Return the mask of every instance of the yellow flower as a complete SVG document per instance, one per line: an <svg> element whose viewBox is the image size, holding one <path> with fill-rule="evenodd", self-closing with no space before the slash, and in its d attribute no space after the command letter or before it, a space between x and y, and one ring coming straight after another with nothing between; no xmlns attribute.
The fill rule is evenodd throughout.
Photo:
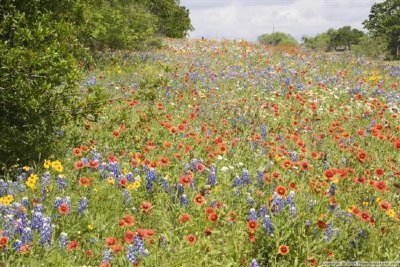
<svg viewBox="0 0 400 267"><path fill-rule="evenodd" d="M369 204L369 202L363 202L364 207L365 206L368 206Z"/></svg>
<svg viewBox="0 0 400 267"><path fill-rule="evenodd" d="M51 161L49 160L44 160L43 167L46 169L50 168L51 164Z"/></svg>
<svg viewBox="0 0 400 267"><path fill-rule="evenodd" d="M23 169L26 173L27 172L30 170L30 167L28 166L24 166Z"/></svg>
<svg viewBox="0 0 400 267"><path fill-rule="evenodd" d="M139 188L141 184L141 182L137 180L138 181L135 181L132 183L128 185L128 190L132 190L135 189L135 190Z"/></svg>
<svg viewBox="0 0 400 267"><path fill-rule="evenodd" d="M55 170L60 173L63 172L64 168L62 165L58 165L53 167L54 169Z"/></svg>
<svg viewBox="0 0 400 267"><path fill-rule="evenodd" d="M123 168L122 174L123 173L125 176L128 172L128 169L127 168Z"/></svg>
<svg viewBox="0 0 400 267"><path fill-rule="evenodd" d="M138 174L135 178L135 181L137 181L141 182L141 178Z"/></svg>
<svg viewBox="0 0 400 267"><path fill-rule="evenodd" d="M278 155L277 155L274 157L275 161L279 162L283 159Z"/></svg>
<svg viewBox="0 0 400 267"><path fill-rule="evenodd" d="M9 205L14 201L14 197L11 195L7 195L5 196L0 198L0 203L4 205L4 206L8 206Z"/></svg>
<svg viewBox="0 0 400 267"><path fill-rule="evenodd" d="M115 183L115 179L113 177L109 176L107 179L107 182L110 184L114 185Z"/></svg>
<svg viewBox="0 0 400 267"><path fill-rule="evenodd" d="M392 218L394 218L396 216L396 212L392 209L390 209L387 213L388 216Z"/></svg>
<svg viewBox="0 0 400 267"><path fill-rule="evenodd" d="M219 186L215 186L212 191L212 192L217 193L221 192L221 187Z"/></svg>
<svg viewBox="0 0 400 267"><path fill-rule="evenodd" d="M94 226L92 224L88 224L87 227L89 231L90 229L90 231L94 229Z"/></svg>
<svg viewBox="0 0 400 267"><path fill-rule="evenodd" d="M376 200L377 203L380 203L382 199L378 197Z"/></svg>
<svg viewBox="0 0 400 267"><path fill-rule="evenodd" d="M38 176L35 174L31 174L28 178L28 180L31 180L35 182L38 180Z"/></svg>

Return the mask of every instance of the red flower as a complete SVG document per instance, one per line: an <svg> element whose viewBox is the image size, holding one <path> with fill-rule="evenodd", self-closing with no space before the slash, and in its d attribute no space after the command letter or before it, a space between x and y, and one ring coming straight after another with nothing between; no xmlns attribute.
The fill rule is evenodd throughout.
<svg viewBox="0 0 400 267"><path fill-rule="evenodd" d="M192 245L196 242L196 236L192 234L188 235L185 237L189 244Z"/></svg>
<svg viewBox="0 0 400 267"><path fill-rule="evenodd" d="M250 232L253 232L257 229L258 225L256 221L255 220L251 220L247 222L247 226Z"/></svg>
<svg viewBox="0 0 400 267"><path fill-rule="evenodd" d="M115 237L107 237L105 240L105 242L107 246L111 246L115 245L117 241Z"/></svg>
<svg viewBox="0 0 400 267"><path fill-rule="evenodd" d="M375 174L379 177L382 177L384 174L384 170L380 168L375 170Z"/></svg>
<svg viewBox="0 0 400 267"><path fill-rule="evenodd" d="M199 194L195 196L194 200L195 204L200 205L200 206L204 204L205 202L205 197Z"/></svg>
<svg viewBox="0 0 400 267"><path fill-rule="evenodd" d="M385 182L383 181L378 181L374 183L374 186L377 190L383 192L381 191L386 191L388 188Z"/></svg>
<svg viewBox="0 0 400 267"><path fill-rule="evenodd" d="M132 231L128 230L128 232L127 230L124 236L124 239L126 243L132 243L134 241L135 233Z"/></svg>
<svg viewBox="0 0 400 267"><path fill-rule="evenodd" d="M73 154L76 156L80 156L81 155L81 151L80 148L73 148Z"/></svg>
<svg viewBox="0 0 400 267"><path fill-rule="evenodd" d="M120 132L118 130L114 130L116 131L113 131L113 136L117 138L120 136Z"/></svg>
<svg viewBox="0 0 400 267"><path fill-rule="evenodd" d="M62 203L59 207L58 209L60 214L64 215L68 213L69 213L70 208L69 207L66 203Z"/></svg>
<svg viewBox="0 0 400 267"><path fill-rule="evenodd" d="M98 160L89 160L89 164L88 164L90 168L97 169L99 166L100 165Z"/></svg>
<svg viewBox="0 0 400 267"><path fill-rule="evenodd" d="M128 180L124 177L120 179L119 184L121 187L126 187L128 184Z"/></svg>
<svg viewBox="0 0 400 267"><path fill-rule="evenodd" d="M198 163L196 166L196 170L201 173L202 172L204 171L205 167L202 163Z"/></svg>
<svg viewBox="0 0 400 267"><path fill-rule="evenodd" d="M5 246L7 246L9 239L8 237L2 236L4 237L0 237L0 249L4 247Z"/></svg>
<svg viewBox="0 0 400 267"><path fill-rule="evenodd" d="M367 156L366 152L362 151L360 151L357 153L357 157L360 162L365 162L365 161L367 157Z"/></svg>
<svg viewBox="0 0 400 267"><path fill-rule="evenodd" d="M218 221L219 217L217 213L215 212L213 212L209 214L208 219L211 223L212 222Z"/></svg>
<svg viewBox="0 0 400 267"><path fill-rule="evenodd" d="M78 242L77 240L73 240L69 242L67 246L67 250L68 250L70 251L75 249L78 248L79 243Z"/></svg>
<svg viewBox="0 0 400 267"><path fill-rule="evenodd" d="M185 175L180 178L180 182L181 184L186 186L190 185L190 184L192 181L192 177L188 175Z"/></svg>
<svg viewBox="0 0 400 267"><path fill-rule="evenodd" d="M276 193L281 196L285 196L287 191L287 189L283 186L278 186L275 190Z"/></svg>
<svg viewBox="0 0 400 267"><path fill-rule="evenodd" d="M284 245L280 245L282 246L279 246L278 251L279 254L284 255L288 254L289 252L289 246Z"/></svg>
<svg viewBox="0 0 400 267"><path fill-rule="evenodd" d="M118 158L116 156L112 155L111 154L108 158L109 162L114 163L118 162Z"/></svg>
<svg viewBox="0 0 400 267"><path fill-rule="evenodd" d="M91 178L85 177L81 177L79 180L79 185L85 187L90 186L91 183L93 179Z"/></svg>
<svg viewBox="0 0 400 267"><path fill-rule="evenodd" d="M85 253L85 255L89 257L93 257L94 255L94 254L93 250L86 250Z"/></svg>
<svg viewBox="0 0 400 267"><path fill-rule="evenodd" d="M381 201L379 202L379 206L382 210L386 211L389 211L392 207L390 203L386 201Z"/></svg>
<svg viewBox="0 0 400 267"><path fill-rule="evenodd" d="M151 208L152 210L152 205L151 203L147 201L143 201L140 206L142 211L146 213L150 212Z"/></svg>
<svg viewBox="0 0 400 267"><path fill-rule="evenodd" d="M124 246L118 245L113 245L112 247L113 253L115 253L122 252L124 248L122 247Z"/></svg>
<svg viewBox="0 0 400 267"><path fill-rule="evenodd" d="M77 161L76 161L74 165L75 169L79 170L85 167L85 165L83 161L81 160Z"/></svg>
<svg viewBox="0 0 400 267"><path fill-rule="evenodd" d="M369 222L371 221L371 217L369 213L364 211L362 212L360 212L358 216L364 221Z"/></svg>
<svg viewBox="0 0 400 267"><path fill-rule="evenodd" d="M192 217L188 214L182 214L179 219L180 222L183 223L184 223L190 220L191 218Z"/></svg>
<svg viewBox="0 0 400 267"><path fill-rule="evenodd" d="M134 217L132 215L126 214L123 218L124 225L129 226L133 226L134 224Z"/></svg>

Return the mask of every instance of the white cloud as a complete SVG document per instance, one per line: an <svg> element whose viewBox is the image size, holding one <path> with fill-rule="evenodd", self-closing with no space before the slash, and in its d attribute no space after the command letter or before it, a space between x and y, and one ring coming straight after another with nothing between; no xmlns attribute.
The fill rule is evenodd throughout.
<svg viewBox="0 0 400 267"><path fill-rule="evenodd" d="M203 36L207 38L225 38L230 39L241 38L253 41L261 34L272 32L273 25L275 25L275 31L280 31L292 34L296 38L300 41L301 35L313 35L325 31L329 28L338 28L342 26L348 25L362 30L362 21L368 18L369 11L372 5L375 1L363 0L344 1L342 0L299 0L295 1L261 0L234 1L214 0L182 0L181 4L189 8L192 24L195 29L189 36L199 38Z"/></svg>

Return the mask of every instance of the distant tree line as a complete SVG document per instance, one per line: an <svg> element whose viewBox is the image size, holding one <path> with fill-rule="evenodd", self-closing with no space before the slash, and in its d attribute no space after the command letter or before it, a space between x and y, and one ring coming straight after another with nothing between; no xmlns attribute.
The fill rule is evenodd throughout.
<svg viewBox="0 0 400 267"><path fill-rule="evenodd" d="M137 50L160 46L162 36L177 38L185 37L192 28L188 10L176 0L1 0L0 9L0 157L0 168L16 163L22 164L49 156L54 150L56 141L62 137L62 128L68 121L87 116L95 117L102 101L102 90L94 86L88 88L89 93L82 93L78 85L82 72L82 62L93 62L93 52L106 49L122 49Z"/></svg>
<svg viewBox="0 0 400 267"><path fill-rule="evenodd" d="M372 57L377 57L382 56L391 59L400 59L400 0L387 0L381 3L375 3L372 7L368 19L363 22L364 27L368 33L346 26L336 29L328 29L326 32L320 33L313 37L305 36L302 39L304 46L309 49L319 51L335 51L352 50L357 54ZM263 44L282 45L297 45L296 40L288 34L279 32L271 34L264 34L258 37L258 41Z"/></svg>

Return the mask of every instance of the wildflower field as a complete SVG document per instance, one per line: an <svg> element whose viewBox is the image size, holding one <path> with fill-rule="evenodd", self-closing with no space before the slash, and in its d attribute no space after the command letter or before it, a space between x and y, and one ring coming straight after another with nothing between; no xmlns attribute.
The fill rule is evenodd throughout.
<svg viewBox="0 0 400 267"><path fill-rule="evenodd" d="M39 166L22 166L9 179L0 181L0 250L2 266L291 266L316 266L329 261L400 261L400 140L399 95L400 67L395 65L382 67L364 60L332 54L314 54L295 49L274 48L238 41L167 40L164 48L153 52L124 53L120 52L104 56L104 66L87 73L80 90L89 97L94 87L103 89L109 97L107 103L96 118L87 118L87 122L70 125L62 130L69 148L59 156L43 160Z"/></svg>

